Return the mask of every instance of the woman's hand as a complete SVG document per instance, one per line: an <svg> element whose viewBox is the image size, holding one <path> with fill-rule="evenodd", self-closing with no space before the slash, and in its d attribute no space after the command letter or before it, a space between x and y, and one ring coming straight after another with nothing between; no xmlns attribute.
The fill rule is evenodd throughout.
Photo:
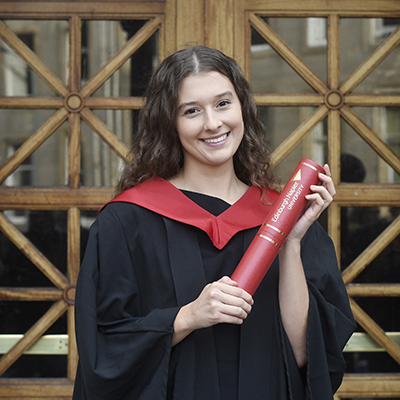
<svg viewBox="0 0 400 400"><path fill-rule="evenodd" d="M193 331L197 329L209 327L219 323L241 324L250 312L252 308L253 302L252 296L239 287L236 282L225 276L219 280L205 286L205 287L197 299L181 308L176 317L174 324L174 331L173 345L177 344Z"/></svg>
<svg viewBox="0 0 400 400"><path fill-rule="evenodd" d="M289 241L294 240L301 240L301 239L307 231L310 226L315 222L326 208L331 204L336 193L335 187L331 177L331 173L328 164L324 165L325 174L319 172L319 178L322 184L320 185L313 185L309 188L314 192L306 196L306 198L309 202L308 206L303 214L296 223L288 237Z"/></svg>
<svg viewBox="0 0 400 400"><path fill-rule="evenodd" d="M323 185L314 185L310 187L313 193L305 197L309 202L308 207L293 227L279 254L280 267L279 284L279 298L282 322L292 347L298 366L301 367L305 365L307 361L307 346L306 342L308 325L308 311L309 303L308 288L300 255L301 251L300 241L311 225L331 203L336 192L328 165L324 165L325 174L318 174Z"/></svg>

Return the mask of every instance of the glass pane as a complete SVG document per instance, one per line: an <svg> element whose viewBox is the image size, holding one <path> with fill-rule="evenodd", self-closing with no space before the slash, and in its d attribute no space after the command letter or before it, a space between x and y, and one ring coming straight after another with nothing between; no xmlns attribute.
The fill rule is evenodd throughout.
<svg viewBox="0 0 400 400"><path fill-rule="evenodd" d="M83 84L90 78L96 74L118 51L121 47L139 31L148 21L146 20L131 20L127 21L84 21L82 32L82 47L83 65L82 76ZM120 69L99 88L94 94L96 96L114 97L139 96L143 96L145 90L148 82L155 68L158 64L158 32L156 32L124 63Z"/></svg>
<svg viewBox="0 0 400 400"><path fill-rule="evenodd" d="M0 320L0 330L1 334L23 334L29 330L51 307L54 303L46 302L0 302L0 312L2 316ZM1 377L32 377L36 378L41 377L67 377L67 356L63 355L22 355ZM67 330L67 315L65 312L44 334L66 334Z"/></svg>
<svg viewBox="0 0 400 400"><path fill-rule="evenodd" d="M2 316L0 323L2 334L25 334L54 304L50 302L43 302L39 301L35 302L26 302L22 301L14 302L4 302L0 302L0 308ZM67 330L67 316L65 312L44 334L66 334Z"/></svg>
<svg viewBox="0 0 400 400"><path fill-rule="evenodd" d="M251 85L253 93L314 93L314 90L303 79L268 43L256 30L252 28L251 39ZM326 55L327 53L327 31L325 18L264 18L265 21L290 47L322 80L326 81L327 67Z"/></svg>
<svg viewBox="0 0 400 400"><path fill-rule="evenodd" d="M400 214L400 208L392 207L343 207L341 210L341 257L342 267L345 268L359 256ZM400 236L388 245L359 275L354 281L356 283L400 283L400 271L398 267L400 264Z"/></svg>
<svg viewBox="0 0 400 400"><path fill-rule="evenodd" d="M353 298L360 307L386 332L400 332L400 297L355 297Z"/></svg>
<svg viewBox="0 0 400 400"><path fill-rule="evenodd" d="M340 44L341 74L342 81L346 78L381 44L400 24L400 18L342 18L340 22L340 35L341 39ZM392 85L394 77L397 76L399 55L400 49L398 45L368 76L368 77L355 88L354 93L377 93L377 89L381 88L384 93L388 94L388 87L393 95L395 90Z"/></svg>
<svg viewBox="0 0 400 400"><path fill-rule="evenodd" d="M343 354L346 361L346 373L400 373L400 366L382 347L379 350L371 351L344 352ZM399 313L398 308L400 299L396 298L353 298L367 313L372 318L387 332L399 332ZM356 332L367 333L361 326L357 324Z"/></svg>
<svg viewBox="0 0 400 400"><path fill-rule="evenodd" d="M94 211L81 210L81 258L82 260L86 249L86 248L89 235L89 231L91 226L95 220L97 216L99 211L98 210Z"/></svg>
<svg viewBox="0 0 400 400"><path fill-rule="evenodd" d="M341 138L342 160L344 164L341 178L342 182L385 183L398 183L400 180L400 176L349 124L343 120L341 122ZM379 138L385 142L396 154L400 154L400 132L396 130L397 119L400 119L399 107L354 107L354 110L357 114L375 133ZM354 177L351 168L356 166L358 173Z"/></svg>
<svg viewBox="0 0 400 400"><path fill-rule="evenodd" d="M2 374L2 378L63 378L67 377L67 355L22 355L9 369Z"/></svg>
<svg viewBox="0 0 400 400"><path fill-rule="evenodd" d="M123 160L104 142L102 138L85 123L81 123L81 172L80 177L82 185L99 187L102 186L114 186L117 177L124 164ZM139 110L92 110L95 115L122 141L130 148L133 135L137 127L137 121Z"/></svg>
<svg viewBox="0 0 400 400"><path fill-rule="evenodd" d="M341 400L366 400L366 398L358 398L340 397ZM376 397L370 397L374 395L373 394L369 394L368 400L375 398L383 398L379 395L375 396ZM385 397L385 400L400 400L400 398L399 397L393 398L389 398Z"/></svg>
<svg viewBox="0 0 400 400"><path fill-rule="evenodd" d="M32 96L36 90L38 77L36 76L34 72L18 54L11 48L0 38L0 47L3 61L1 71L4 78L4 84L0 86L0 96ZM31 49L33 49L33 35L19 35L19 38Z"/></svg>
<svg viewBox="0 0 400 400"><path fill-rule="evenodd" d="M67 85L68 79L69 39L69 26L67 21L59 20L10 20L5 22L8 27L28 46L51 71ZM4 88L4 92L0 89L1 96L54 96L55 94L43 80L28 66L24 60L0 39L0 48L4 54L4 63L0 65L0 74L6 76Z"/></svg>
<svg viewBox="0 0 400 400"><path fill-rule="evenodd" d="M389 355L385 352L354 352L350 353L343 353L347 364L346 373L400 373L400 365Z"/></svg>
<svg viewBox="0 0 400 400"><path fill-rule="evenodd" d="M123 161L97 133L93 131L86 124L82 124L82 140L81 183L86 186L114 186L116 178L119 172L123 167ZM111 129L114 127L114 131L129 147L132 135L131 132L131 118L132 114L130 110L94 110L95 114ZM124 140L126 136L129 140Z"/></svg>
<svg viewBox="0 0 400 400"><path fill-rule="evenodd" d="M66 275L67 267L67 213L64 211L47 211L10 210L3 212L6 216L47 259L57 268ZM0 231L0 284L4 287L45 287L54 286L50 280Z"/></svg>
<svg viewBox="0 0 400 400"><path fill-rule="evenodd" d="M99 210L82 210L81 212L81 216L80 220L81 228L84 232L89 232L90 229L92 225L95 221L99 212ZM81 246L86 247L87 235L83 235L81 233Z"/></svg>
<svg viewBox="0 0 400 400"><path fill-rule="evenodd" d="M374 121L375 130L379 136L399 158L400 156L400 107L377 107L373 109L373 114L376 119L376 122ZM381 159L379 167L379 172L381 183L400 183L400 176L392 167L388 165Z"/></svg>
<svg viewBox="0 0 400 400"><path fill-rule="evenodd" d="M269 145L272 152L308 117L313 113L315 109L311 107L259 107L259 116L266 129L267 140ZM310 132L306 136L284 160L277 166L276 171L285 184L302 157L309 158L322 165L327 162L327 129L326 119L322 121Z"/></svg>
<svg viewBox="0 0 400 400"><path fill-rule="evenodd" d="M2 184L6 186L58 186L67 184L67 152L68 130L68 122L66 121L57 129L10 175L6 179ZM19 147L43 125L55 112L54 110L7 110L0 110L0 115L2 122L0 129L0 163L2 164L17 151Z"/></svg>

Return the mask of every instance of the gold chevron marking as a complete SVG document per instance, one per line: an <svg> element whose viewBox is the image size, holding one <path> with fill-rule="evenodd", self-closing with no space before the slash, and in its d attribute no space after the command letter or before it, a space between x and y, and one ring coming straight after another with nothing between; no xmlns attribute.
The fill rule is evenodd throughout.
<svg viewBox="0 0 400 400"><path fill-rule="evenodd" d="M293 177L291 181L300 181L301 179L301 169L299 169L299 170L295 176Z"/></svg>
<svg viewBox="0 0 400 400"><path fill-rule="evenodd" d="M270 238L266 236L261 234L256 234L260 237L270 242L280 249L281 247L281 246Z"/></svg>

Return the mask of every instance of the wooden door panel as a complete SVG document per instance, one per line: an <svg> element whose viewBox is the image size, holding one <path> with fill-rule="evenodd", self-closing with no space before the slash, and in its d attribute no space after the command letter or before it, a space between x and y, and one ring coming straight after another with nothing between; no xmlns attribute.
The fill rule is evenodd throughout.
<svg viewBox="0 0 400 400"><path fill-rule="evenodd" d="M128 156L131 134L125 130L121 135L108 122L124 116L130 120L132 111L140 109L143 101L140 95L120 95L111 79L122 70L130 75L125 63L135 63L134 54L142 49L148 39L157 35L157 48L155 57L159 59L165 56L166 47L174 47L175 30L169 20L174 18L172 5L170 17L165 16L166 3L162 2L29 2L0 2L0 38L36 75L54 95L40 95L40 91L26 96L12 97L6 95L0 98L0 109L7 110L15 109L23 119L27 109L37 113L42 109L55 109L54 113L34 132L21 137L22 141L9 156L1 155L0 182L4 182L0 189L1 207L0 219L1 241L8 246L2 248L2 252L14 245L21 256L26 258L31 268L35 268L48 279L49 287L17 286L0 288L0 299L3 304L17 304L24 301L28 308L31 301L51 305L22 335L17 334L0 359L0 398L71 399L78 358L74 328L74 309L75 287L89 223L94 219L87 212L94 209L94 213L112 196L112 188L101 184L96 187L83 186L88 181L83 174L87 161L87 140L87 135L99 137L101 154L108 148L122 161ZM40 44L36 51L30 49L13 29L24 24L8 23L11 18L17 20L30 19L29 26L40 25L44 21L64 19L68 21L68 64L64 69L68 69L67 84L43 62ZM28 237L30 231L19 230L16 224L18 214L30 222L30 212L54 212L63 209L66 215L65 228L68 238L66 249L67 269L65 274L46 257L47 250L41 251ZM38 149L57 133L57 128L67 125L63 155L65 151L65 182L58 186L49 184L39 188L33 183L28 186L21 186L18 180L7 180L33 157L34 163ZM100 25L102 21L121 21L142 21L143 26L101 64L92 65L92 73L87 77L87 32L83 33L88 20ZM58 337L63 346L67 338L68 349L67 353L65 375L52 378L24 378L16 376L9 371L20 371L21 362L31 364L29 369L34 371L37 358L44 348L45 354L59 354L58 350L46 350L46 343L53 341ZM48 335L60 318L66 321L66 331L62 334ZM3 145L14 134L10 125L5 125L0 135ZM106 91L110 84L114 86L114 91Z"/></svg>
<svg viewBox="0 0 400 400"><path fill-rule="evenodd" d="M398 107L400 103L400 87L396 77L390 81L386 76L391 69L396 76L394 64L399 48L399 28L390 30L377 44L365 44L356 64L351 60L354 66L353 70L342 71L349 63L345 57L351 57L351 52L344 52L349 36L341 36L346 31L342 25L350 23L346 18L368 27L373 20L383 18L397 18L400 12L399 6L386 2L363 2L352 1L344 3L334 2L272 2L248 1L235 17L235 25L242 28L236 35L235 54L243 66L250 81L254 74L254 65L260 65L261 71L253 88L260 110L266 109L267 134L277 136L278 144L273 146L273 159L276 166L286 163L290 165L292 154L312 157L311 148L305 142L314 134L313 130L323 121L326 127L328 158L337 189L337 195L328 215L327 228L334 241L340 261L342 251L346 250L347 243L343 243L343 216L348 207L369 208L377 207L381 217L389 214L388 209L393 211L394 217L388 219L386 229L376 235L376 239L366 246L350 264L343 265L343 277L347 286L355 316L360 328L348 346L358 352L377 351L389 358L394 371L400 371L400 354L398 324L394 322L397 332L387 332L377 322L376 314L369 314L358 304L367 298L379 305L382 300L393 300L394 304L399 295L399 283L396 279L396 259L391 260L392 280L388 282L369 281L378 277L377 273L369 276L366 282L361 283L357 281L358 274L373 268L374 260L390 247L394 252L400 232L397 214L400 204L398 175L400 158L393 136L391 142L382 135L381 127L376 123L377 111L385 107ZM341 176L342 152L351 148L347 142L351 130L364 144L379 162L376 167L391 172L392 180L390 184L382 173L366 183L344 180ZM347 374L335 398L372 397L400 397L396 379L400 376L387 371L382 375L369 374L361 375ZM305 24L297 33L298 37L303 37L307 19L312 17L326 20L326 39L327 75L325 80L311 68L307 60L318 55L317 51L300 45L290 37L290 26L280 29L283 20ZM273 78L272 65L278 65L276 55L286 62L312 89L313 93L304 90L304 86L293 84L290 91L285 88L280 89L277 81L292 78L279 68L280 75ZM290 134L282 133L283 125L268 123L268 119L277 119L278 113L284 107L290 107L290 111L280 113L294 120L298 119L298 125ZM306 119L297 118L296 106L300 112L307 107L314 107ZM385 62L383 72L379 72L380 79L367 80ZM364 338L374 338L375 351L369 344L359 345ZM267 86L270 79L275 79L273 88L263 91L258 87ZM254 41L253 30L265 41ZM373 390L369 384L369 379L376 384ZM390 280L390 275L386 274L385 279ZM367 39L369 32L363 31ZM266 82L262 83L262 73ZM366 107L374 111L368 113Z"/></svg>

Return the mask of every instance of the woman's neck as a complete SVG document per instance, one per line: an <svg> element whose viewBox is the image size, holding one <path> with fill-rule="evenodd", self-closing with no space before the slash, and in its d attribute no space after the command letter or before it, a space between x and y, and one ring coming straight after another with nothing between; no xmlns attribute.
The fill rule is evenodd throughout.
<svg viewBox="0 0 400 400"><path fill-rule="evenodd" d="M204 194L219 198L231 204L233 204L241 198L247 190L248 186L239 180L233 170L223 171L215 169L211 171L203 171L184 169L168 181L181 190L186 190Z"/></svg>

